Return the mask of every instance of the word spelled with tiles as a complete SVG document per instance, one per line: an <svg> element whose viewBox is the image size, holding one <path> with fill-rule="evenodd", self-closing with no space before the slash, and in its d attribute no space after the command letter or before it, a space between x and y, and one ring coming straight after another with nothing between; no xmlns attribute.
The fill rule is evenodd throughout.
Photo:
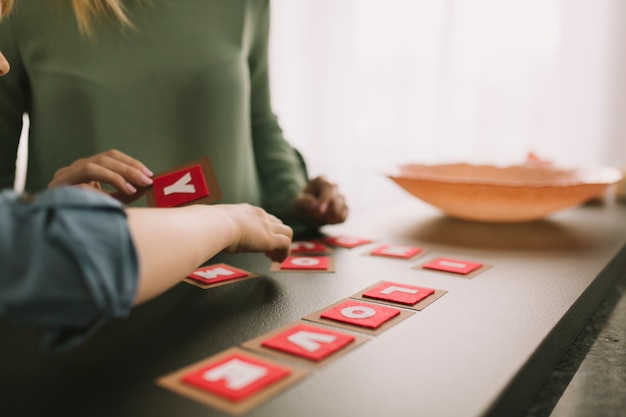
<svg viewBox="0 0 626 417"><path fill-rule="evenodd" d="M335 303L281 328L247 341L242 344L161 378L156 382L163 387L231 414L237 415L252 409L310 374L312 368L321 367L352 350L433 303L447 292L442 290L389 281L381 281L345 299ZM335 271L328 246L351 249L373 242L369 239L345 236L325 238L319 241L293 241L292 255L282 263L273 263L269 271L318 272ZM259 276L226 264L215 264L198 268L185 280L204 289ZM449 258L436 258L414 268L470 277L485 269L485 264ZM402 245L381 245L369 251L367 255L409 260L427 252L421 247ZM271 361L268 357L276 358L279 362ZM304 368L293 364L300 363Z"/></svg>

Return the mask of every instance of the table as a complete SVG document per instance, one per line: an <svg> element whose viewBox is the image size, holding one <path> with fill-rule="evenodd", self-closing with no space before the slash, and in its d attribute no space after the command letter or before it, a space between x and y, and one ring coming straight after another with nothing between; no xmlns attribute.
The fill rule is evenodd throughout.
<svg viewBox="0 0 626 417"><path fill-rule="evenodd" d="M626 269L618 281L612 288L593 315L586 324L552 373L548 379L522 416L527 417L622 417L626 408L626 344Z"/></svg>
<svg viewBox="0 0 626 417"><path fill-rule="evenodd" d="M563 211L544 221L525 224L494 225L465 222L444 217L435 209L410 198L375 212L354 215L347 224L323 228L327 235L349 234L376 239L372 246L334 250L335 273L269 272L270 262L260 254L220 255L210 262L223 262L256 273L262 277L204 290L183 282L163 295L135 309L129 318L109 323L80 348L63 355L41 354L37 348L37 332L0 321L0 412L7 416L221 416L226 414L163 389L154 383L159 377L254 338L350 296L382 279L449 291L436 302L326 366L314 369L308 377L246 414L250 416L429 416L511 416L520 415L623 270L626 260L626 207L617 205L589 206ZM438 255L485 263L491 267L471 279L411 268ZM416 244L429 251L416 261L374 258L363 253L377 243Z"/></svg>

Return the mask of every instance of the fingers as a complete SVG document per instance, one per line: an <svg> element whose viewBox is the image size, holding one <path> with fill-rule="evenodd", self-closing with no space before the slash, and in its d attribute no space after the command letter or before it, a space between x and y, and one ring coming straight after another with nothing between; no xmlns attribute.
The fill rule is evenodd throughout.
<svg viewBox="0 0 626 417"><path fill-rule="evenodd" d="M262 252L275 261L282 261L289 255L291 248L291 242L293 235L293 230L276 217L268 213L263 209L246 204L236 204L232 205L219 205L214 207L223 210L232 221L237 231L233 237L233 243L225 249L228 253L251 252Z"/></svg>
<svg viewBox="0 0 626 417"><path fill-rule="evenodd" d="M322 215L320 220L325 224L336 224L344 222L347 218L349 213L349 209L345 202L343 195L339 195L331 201L326 212Z"/></svg>
<svg viewBox="0 0 626 417"><path fill-rule="evenodd" d="M273 242L274 249L266 252L266 254L273 262L282 262L289 256L291 249L291 244L293 236L293 230L276 217L268 213L269 218L272 223L272 229L274 244Z"/></svg>
<svg viewBox="0 0 626 417"><path fill-rule="evenodd" d="M281 262L285 260L290 254L291 248L292 237L284 234L280 234L276 236L276 248L272 250L264 252L272 261L277 262Z"/></svg>
<svg viewBox="0 0 626 417"><path fill-rule="evenodd" d="M116 188L120 196L131 196L136 194L138 189L142 189L152 184L152 172L139 161L117 150L111 150L90 157L77 160L70 165L62 168L57 171L49 185L50 188L62 185L75 185L95 181L111 185Z"/></svg>
<svg viewBox="0 0 626 417"><path fill-rule="evenodd" d="M345 197L339 192L337 185L328 181L322 177L317 177L309 182L301 194L297 196L293 204L294 210L297 216L308 224L320 225L329 224L336 224L345 221L348 215L349 211L345 201Z"/></svg>

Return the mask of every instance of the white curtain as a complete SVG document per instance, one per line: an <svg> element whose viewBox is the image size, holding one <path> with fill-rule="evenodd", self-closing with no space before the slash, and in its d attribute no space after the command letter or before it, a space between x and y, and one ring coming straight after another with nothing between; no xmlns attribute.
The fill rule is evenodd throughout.
<svg viewBox="0 0 626 417"><path fill-rule="evenodd" d="M338 182L353 206L375 206L380 187L394 187L380 173L381 168L409 162L426 163L458 161L503 164L522 162L529 151L565 167L609 164L626 159L626 145L622 136L626 130L623 114L626 103L626 3L622 0L272 0L271 76L274 107L288 139L304 153L313 175L324 174Z"/></svg>

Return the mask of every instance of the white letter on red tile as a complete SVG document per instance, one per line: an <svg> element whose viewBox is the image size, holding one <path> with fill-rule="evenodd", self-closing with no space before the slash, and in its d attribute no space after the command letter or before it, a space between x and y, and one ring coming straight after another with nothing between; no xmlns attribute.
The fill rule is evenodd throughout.
<svg viewBox="0 0 626 417"><path fill-rule="evenodd" d="M345 308L341 310L341 313L344 317L356 319L362 319L371 317L375 315L376 311L370 307L356 306L351 306Z"/></svg>
<svg viewBox="0 0 626 417"><path fill-rule="evenodd" d="M226 380L226 385L229 389L236 390L242 389L265 376L268 372L266 368L245 362L235 358L217 367L207 371L202 375L203 379L211 382L215 382L223 379Z"/></svg>
<svg viewBox="0 0 626 417"><path fill-rule="evenodd" d="M225 268L220 267L212 269L202 270L195 271L194 274L208 280L210 279L214 279L221 276L229 276L234 274L234 271Z"/></svg>
<svg viewBox="0 0 626 417"><path fill-rule="evenodd" d="M191 175L188 171L187 173L173 184L170 185L163 188L163 192L165 196L175 193L195 193L196 190L194 185L190 184L191 180Z"/></svg>
<svg viewBox="0 0 626 417"><path fill-rule="evenodd" d="M319 265L319 260L314 258L300 257L302 258L296 258L292 259L291 263L294 265L299 266L304 266L302 267L309 266Z"/></svg>
<svg viewBox="0 0 626 417"><path fill-rule="evenodd" d="M314 352L320 349L321 345L317 342L328 344L334 342L337 338L336 336L327 334L323 334L305 331L300 331L293 334L288 337L288 341L310 352Z"/></svg>
<svg viewBox="0 0 626 417"><path fill-rule="evenodd" d="M381 291L379 292L382 294L390 294L396 291L399 292L407 293L411 294L415 294L420 290L416 289L412 289L403 287L393 286L393 285L388 287Z"/></svg>

